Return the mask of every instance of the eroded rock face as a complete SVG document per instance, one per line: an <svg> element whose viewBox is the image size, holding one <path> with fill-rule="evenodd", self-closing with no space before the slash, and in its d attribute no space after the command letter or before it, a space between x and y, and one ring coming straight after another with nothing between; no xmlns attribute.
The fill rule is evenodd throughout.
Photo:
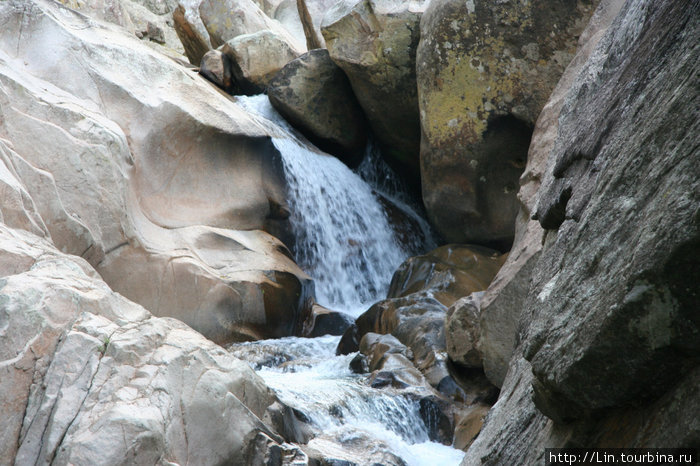
<svg viewBox="0 0 700 466"><path fill-rule="evenodd" d="M686 77L698 75L699 6L691 2L635 2L627 5L581 73L560 116L559 137L544 180L535 214L544 229L557 229L556 238L545 245L526 306L538 314L528 332L525 356L532 364L537 381L535 385L536 403L544 413L559 419L577 417L597 409L622 406L660 395L696 362L700 349L700 320L697 312L700 299L696 285L700 280L700 224L697 207L700 203L700 160L697 150L697 89Z"/></svg>
<svg viewBox="0 0 700 466"><path fill-rule="evenodd" d="M372 130L389 161L403 170L417 175L419 147L420 140L415 68L415 53L419 38L419 20L425 8L424 2L401 2L394 0L344 0L335 4L325 15L321 29L331 58L347 74L355 94L367 117Z"/></svg>
<svg viewBox="0 0 700 466"><path fill-rule="evenodd" d="M0 135L3 139L2 161L18 182L11 186L13 205L4 216L50 236L59 249L86 258L114 289L158 315L177 317L217 342L288 335L300 326L301 308L311 292L311 281L291 260L284 245L261 229L281 220L271 205L285 205L281 168L275 161L277 154L264 130L235 105L202 80L137 40L53 3L9 1L0 5L0 21L7 25L0 32ZM22 214L32 202L41 216L41 222L32 214ZM130 63L130 73L123 72L123 63ZM88 51L78 57L72 48ZM40 40L50 31L52 41Z"/></svg>
<svg viewBox="0 0 700 466"><path fill-rule="evenodd" d="M87 262L75 256L60 253L45 238L0 223L0 319L3 329L0 345L0 391L3 395L0 411L4 424L0 438L0 460L3 464L49 462L60 464L103 464L176 462L196 461L201 464L246 464L250 439L259 431L281 441L260 419L274 398L262 381L248 366L178 321L153 317L146 310L109 289Z"/></svg>
<svg viewBox="0 0 700 466"><path fill-rule="evenodd" d="M453 362L462 366L472 368L482 368L482 359L478 349L481 332L480 323L480 306L484 292L476 292L458 300L447 310L445 321L446 346L448 355Z"/></svg>
<svg viewBox="0 0 700 466"><path fill-rule="evenodd" d="M700 442L700 425L697 420L698 346L698 315L697 274L699 226L697 211L700 173L697 152L697 94L690 78L698 74L698 6L693 2L603 2L600 8L617 15L568 89L559 118L558 135L543 178L536 215L548 234L534 268L520 323L519 341L503 383L500 399L489 414L486 424L462 464L541 463L544 447L580 445L607 447L640 447L651 444L672 447L692 447Z"/></svg>
<svg viewBox="0 0 700 466"><path fill-rule="evenodd" d="M367 138L366 121L362 110L354 95L346 75L331 59L327 49L318 49L309 52L295 60L288 63L271 81L267 91L271 103L280 114L320 149L337 156L350 165L356 165L364 154Z"/></svg>
<svg viewBox="0 0 700 466"><path fill-rule="evenodd" d="M421 177L423 198L430 220L447 241L485 244L504 250L509 249L513 239L513 223L518 211L516 196L519 178L525 165L532 127L563 71L575 53L578 37L592 14L595 2L584 0L573 2L466 2L459 0L433 0L421 20L421 38L416 57L418 91L421 122Z"/></svg>

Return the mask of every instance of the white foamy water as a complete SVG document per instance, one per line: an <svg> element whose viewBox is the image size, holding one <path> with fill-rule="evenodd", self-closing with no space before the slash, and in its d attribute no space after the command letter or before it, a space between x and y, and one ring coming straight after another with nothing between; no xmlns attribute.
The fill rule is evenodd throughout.
<svg viewBox="0 0 700 466"><path fill-rule="evenodd" d="M403 194L401 183L375 153L370 153L356 173L334 157L325 154L307 142L282 119L271 106L265 95L237 99L251 113L257 115L274 136L272 141L281 155L287 183L292 226L296 237L295 260L315 280L317 301L329 308L357 316L375 302L384 298L393 273L406 257L424 252L435 247L427 222L411 208L409 196ZM311 340L293 337L231 345L229 349L238 358L248 361L284 403L304 413L316 435L337 440L334 450L343 451L343 441L354 436L367 436L383 443L410 466L457 465L465 454L461 451L430 441L428 431L420 415L419 403L409 390L399 391L392 388L375 389L368 385L366 375L352 374L348 365L354 354L336 357L335 350L340 337L325 336ZM378 193L399 208L410 221L404 227L401 242L390 224L387 213Z"/></svg>
<svg viewBox="0 0 700 466"><path fill-rule="evenodd" d="M351 434L364 434L386 444L393 453L400 457L410 466L457 465L464 456L463 452L429 440L428 431L420 415L418 401L411 396L412 392L387 388L375 389L366 384L366 376L352 373L348 364L355 354L336 356L335 349L341 337L325 336L312 339L291 337L273 340L266 340L232 345L229 349L236 357L253 362L257 372L284 403L301 411L309 418L312 427L316 434L340 439Z"/></svg>

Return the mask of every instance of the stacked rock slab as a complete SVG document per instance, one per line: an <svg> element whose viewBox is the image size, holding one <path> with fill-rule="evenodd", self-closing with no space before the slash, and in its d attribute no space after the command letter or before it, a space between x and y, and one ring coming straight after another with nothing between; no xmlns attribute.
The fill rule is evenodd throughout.
<svg viewBox="0 0 700 466"><path fill-rule="evenodd" d="M331 59L327 50L318 49L309 52L286 65L271 81L267 93L270 101L280 114L319 148L338 157L350 165L356 165L364 154L367 138L365 117L353 93L346 75Z"/></svg>
<svg viewBox="0 0 700 466"><path fill-rule="evenodd" d="M33 231L47 231L59 249L86 258L114 290L161 316L177 317L217 342L291 335L300 327L303 307L312 290L312 281L293 263L284 245L263 230L285 222L279 206L286 205L281 167L274 162L277 154L266 132L239 108L197 76L115 28L99 24L54 2L3 2L0 6L0 21L7 26L0 31L0 136L4 141L3 160L24 186L12 190L19 196L10 211L15 218L27 217L28 193L42 220L32 220ZM52 41L41 40L50 31ZM78 57L73 50L85 50Z"/></svg>
<svg viewBox="0 0 700 466"><path fill-rule="evenodd" d="M372 130L389 162L418 178L419 133L418 104L416 89L415 56L419 38L419 20L425 8L424 2L402 2L395 0L342 0L328 10L323 20L322 31L331 58L347 74L355 94L366 115Z"/></svg>
<svg viewBox="0 0 700 466"><path fill-rule="evenodd" d="M500 2L445 0L433 0L421 20L421 38L416 57L417 78L421 125L421 178L423 199L430 220L447 241L482 244L508 250L513 240L513 223L518 211L516 196L519 177L525 165L532 127L563 71L575 53L578 37L592 14L595 2L584 0L569 2L538 0L527 2Z"/></svg>
<svg viewBox="0 0 700 466"><path fill-rule="evenodd" d="M542 463L545 446L632 447L695 447L700 441L698 384L699 380L698 263L700 259L700 225L697 208L700 203L700 163L697 150L698 120L696 79L699 71L700 7L692 2L627 1L572 82L559 116L558 136L547 164L535 214L548 235L533 270L520 324L519 340L503 383L501 396L462 464ZM602 8L619 8L619 4L604 2Z"/></svg>
<svg viewBox="0 0 700 466"><path fill-rule="evenodd" d="M236 94L254 95L262 93L276 74L288 63L297 58L299 54L280 35L268 30L262 30L255 33L239 35L227 41L220 50L228 61Z"/></svg>

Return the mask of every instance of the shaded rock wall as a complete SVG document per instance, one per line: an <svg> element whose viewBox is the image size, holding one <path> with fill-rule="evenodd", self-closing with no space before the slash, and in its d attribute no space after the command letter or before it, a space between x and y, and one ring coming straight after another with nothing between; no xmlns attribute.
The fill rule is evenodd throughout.
<svg viewBox="0 0 700 466"><path fill-rule="evenodd" d="M644 446L691 447L699 444L697 376L700 358L697 290L700 236L700 165L697 152L698 112L697 77L700 9L695 2L627 1L567 89L559 119L558 135L544 173L535 215L546 232L545 242L533 268L523 267L516 274L527 274L531 280L520 318L516 343L499 399L462 464L517 464L543 462L544 447L571 446L640 447ZM617 9L616 4L604 2L603 8Z"/></svg>

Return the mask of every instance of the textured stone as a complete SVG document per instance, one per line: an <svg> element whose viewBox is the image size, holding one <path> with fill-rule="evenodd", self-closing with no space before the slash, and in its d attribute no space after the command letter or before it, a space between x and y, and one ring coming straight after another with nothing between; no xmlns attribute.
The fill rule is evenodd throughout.
<svg viewBox="0 0 700 466"><path fill-rule="evenodd" d="M482 359L478 349L480 333L480 305L484 292L476 292L455 302L447 311L445 318L446 347L448 355L452 361L465 367L474 368L482 368Z"/></svg>
<svg viewBox="0 0 700 466"><path fill-rule="evenodd" d="M544 448L573 446L600 447L694 447L700 443L700 424L698 420L698 296L696 291L698 252L698 223L697 94L691 77L698 74L698 6L693 2L623 1L602 1L589 37L599 44L581 49L589 58L564 91L556 143L547 141L551 134L544 130L541 147L552 146L536 209L540 222L550 230L531 274L532 282L520 319L519 344L515 349L501 389L501 395L462 464L536 464L544 461Z"/></svg>
<svg viewBox="0 0 700 466"><path fill-rule="evenodd" d="M697 117L698 92L692 78L700 69L697 58L700 39L700 6L692 2L633 2L626 4L614 25L601 41L572 88L559 120L559 136L541 187L535 215L544 229L559 229L545 245L535 272L526 307L534 318L526 336L525 356L533 364L537 407L557 420L579 417L600 409L625 406L653 398L666 391L696 363L700 348L700 323L697 312L700 302L698 293L700 250L700 166L697 149L700 121Z"/></svg>
<svg viewBox="0 0 700 466"><path fill-rule="evenodd" d="M606 0L601 2L579 40L579 49L563 74L537 120L528 154L526 168L520 180L520 189L518 193L519 212L515 222L515 241L506 261L487 290L481 303L481 337L479 347L483 360L485 373L494 384L501 386L508 368L508 364L516 344L519 317L529 288L531 275L542 248L545 232L537 221L531 218L537 199L537 193L546 169L547 160L554 147L558 131L558 120L566 96L586 61L618 12L622 4L622 0Z"/></svg>
<svg viewBox="0 0 700 466"><path fill-rule="evenodd" d="M200 74L226 92L233 92L234 88L230 64L225 58L220 50L210 50L202 56L199 72Z"/></svg>
<svg viewBox="0 0 700 466"><path fill-rule="evenodd" d="M223 45L222 52L229 61L236 92L251 95L262 93L276 74L288 63L298 57L299 53L294 49L278 34L268 30L262 30L254 33L238 35L228 41Z"/></svg>
<svg viewBox="0 0 700 466"><path fill-rule="evenodd" d="M419 38L419 21L425 6L424 2L402 2L395 0L342 0L329 9L324 17L321 29L331 58L347 74L355 94L385 155L391 163L413 174L416 178L419 170L419 125L415 67L415 52Z"/></svg>
<svg viewBox="0 0 700 466"><path fill-rule="evenodd" d="M450 306L458 299L474 292L486 289L500 268L507 256L483 247L471 245L459 245L453 244L440 247L422 256L417 256L407 259L397 270L392 278L387 297L392 298L404 297L421 290L430 290L435 298L445 306Z"/></svg>
<svg viewBox="0 0 700 466"><path fill-rule="evenodd" d="M356 165L364 154L367 141L366 121L362 110L354 95L346 75L331 59L326 49L313 50L290 62L271 80L267 93L271 103L280 114L320 149L337 156L350 165Z"/></svg>
<svg viewBox="0 0 700 466"><path fill-rule="evenodd" d="M87 464L154 463L165 460L178 463L218 464L222 462L246 465L245 454L250 440L259 431L281 441L260 419L274 399L264 383L248 366L178 321L152 317L145 309L110 290L85 260L58 252L47 240L25 231L11 229L0 223L0 320L3 336L0 340L0 390L3 400L0 411L4 424L0 438L0 461L4 464L54 463L59 464Z"/></svg>
<svg viewBox="0 0 700 466"><path fill-rule="evenodd" d="M306 51L303 42L299 43L277 22L270 19L252 0L203 0L197 7L199 16L209 35L209 39L212 47L217 48L232 39L245 34L251 34L262 31L267 30L281 38L297 55Z"/></svg>
<svg viewBox="0 0 700 466"><path fill-rule="evenodd" d="M360 342L367 333L391 334L412 351L414 365L423 373L430 384L439 391L456 399L464 401L471 396L463 392L448 372L445 336L445 319L448 307L461 297L486 288L505 258L496 252L485 248L460 245L449 245L438 248L423 256L416 256L405 261L394 274L388 294L389 298L377 303L357 318L355 324L346 331L336 351L341 354L358 350Z"/></svg>
<svg viewBox="0 0 700 466"><path fill-rule="evenodd" d="M532 127L563 71L574 55L578 38L593 10L595 2L584 0L569 2L538 0L530 2L498 2L450 0L433 0L421 20L421 38L416 57L418 91L421 121L421 176L423 199L430 220L447 241L482 244L508 250L513 240L513 223L518 211L516 196L518 179L525 165Z"/></svg>
<svg viewBox="0 0 700 466"><path fill-rule="evenodd" d="M9 1L0 4L0 19L6 26L0 32L0 135L3 139L2 163L22 187L13 186L13 207L2 207L3 216L34 231L48 233L58 248L83 257L94 265L112 288L158 315L177 317L218 342L288 335L298 331L303 307L311 291L311 281L291 260L285 247L262 229L284 221L270 205L285 205L283 177L276 152L266 132L233 103L202 80L132 37L54 3ZM20 221L19 205L30 214ZM130 63L130 73L123 72L123 63ZM52 41L40 40L51 30ZM32 212L41 216L43 226Z"/></svg>

